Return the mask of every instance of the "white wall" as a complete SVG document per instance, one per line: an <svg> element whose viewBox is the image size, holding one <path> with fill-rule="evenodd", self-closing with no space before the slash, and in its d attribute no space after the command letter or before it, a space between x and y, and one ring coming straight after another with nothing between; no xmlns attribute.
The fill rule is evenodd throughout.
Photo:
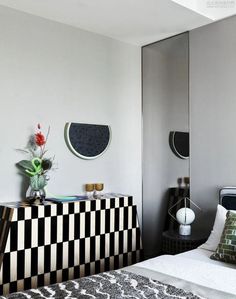
<svg viewBox="0 0 236 299"><path fill-rule="evenodd" d="M143 147L143 230L144 249L147 256L151 256L157 254L161 247L161 236L167 211L167 192L169 188L177 186L177 178L182 177L189 176L189 160L183 160L176 157L171 150L169 146L169 135L170 131L189 131L188 118L188 35L184 34L179 36L150 45L143 48L143 124L144 128Z"/></svg>
<svg viewBox="0 0 236 299"><path fill-rule="evenodd" d="M190 32L190 120L191 132L190 136L191 152L190 154L191 162L190 168L191 172L191 198L195 201L202 207L203 211L197 219L199 225L210 228L212 225L217 204L219 200L218 190L223 186L236 186L236 71L236 36L235 32L236 24L236 17L232 17L222 21L194 30Z"/></svg>
<svg viewBox="0 0 236 299"><path fill-rule="evenodd" d="M111 191L132 194L141 212L141 92L140 49L136 47L68 26L5 8L0 7L0 121L1 133L0 156L1 177L0 184L0 201L16 201L21 199L21 178L17 173L15 163L24 157L14 149L24 147L29 136L38 122L42 124L45 130L50 124L51 132L48 144L49 156L55 154L59 169L52 173L48 188L50 192L60 194L77 194L82 192L82 185L87 182L104 182L106 191ZM108 124L112 127L112 140L109 150L101 157L92 161L87 161L79 159L68 150L64 141L64 126L67 121Z"/></svg>

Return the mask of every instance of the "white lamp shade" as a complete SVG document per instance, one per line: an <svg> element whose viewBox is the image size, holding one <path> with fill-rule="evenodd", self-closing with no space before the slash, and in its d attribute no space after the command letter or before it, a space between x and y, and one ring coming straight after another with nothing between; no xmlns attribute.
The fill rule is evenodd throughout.
<svg viewBox="0 0 236 299"><path fill-rule="evenodd" d="M184 208L179 209L176 214L176 218L180 225L181 224L186 225L190 225L195 219L195 215L194 211L189 208L184 207Z"/></svg>

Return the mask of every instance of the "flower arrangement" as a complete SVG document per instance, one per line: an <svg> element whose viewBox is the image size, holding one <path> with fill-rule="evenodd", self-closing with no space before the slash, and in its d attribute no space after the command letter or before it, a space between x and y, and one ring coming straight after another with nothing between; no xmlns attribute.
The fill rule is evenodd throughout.
<svg viewBox="0 0 236 299"><path fill-rule="evenodd" d="M31 191L28 198L32 201L39 199L42 201L45 199L46 194L44 189L47 184L48 179L49 179L47 175L48 171L52 168L54 158L46 158L45 155L47 151L46 146L48 138L50 131L50 126L46 135L46 136L42 133L40 124L38 124L36 133L30 137L27 148L23 152L30 155L30 160L22 160L16 164L23 174L27 176L30 180Z"/></svg>

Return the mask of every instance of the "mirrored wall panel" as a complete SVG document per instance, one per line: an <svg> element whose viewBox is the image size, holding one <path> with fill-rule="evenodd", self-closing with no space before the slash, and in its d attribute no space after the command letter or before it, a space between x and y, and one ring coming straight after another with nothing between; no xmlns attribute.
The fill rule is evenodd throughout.
<svg viewBox="0 0 236 299"><path fill-rule="evenodd" d="M163 232L173 225L167 215L168 205L180 196L188 195L189 191L189 84L188 76L189 63L188 32L162 41L143 47L142 51L143 63L143 239L146 258L160 253L162 249L161 241Z"/></svg>

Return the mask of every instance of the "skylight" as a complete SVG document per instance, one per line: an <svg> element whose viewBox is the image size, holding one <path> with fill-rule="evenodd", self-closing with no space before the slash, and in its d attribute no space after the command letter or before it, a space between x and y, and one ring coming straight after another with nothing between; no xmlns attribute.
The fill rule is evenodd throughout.
<svg viewBox="0 0 236 299"><path fill-rule="evenodd" d="M217 20L220 19L236 14L236 0L171 0L174 2L185 7L198 13L213 20Z"/></svg>

